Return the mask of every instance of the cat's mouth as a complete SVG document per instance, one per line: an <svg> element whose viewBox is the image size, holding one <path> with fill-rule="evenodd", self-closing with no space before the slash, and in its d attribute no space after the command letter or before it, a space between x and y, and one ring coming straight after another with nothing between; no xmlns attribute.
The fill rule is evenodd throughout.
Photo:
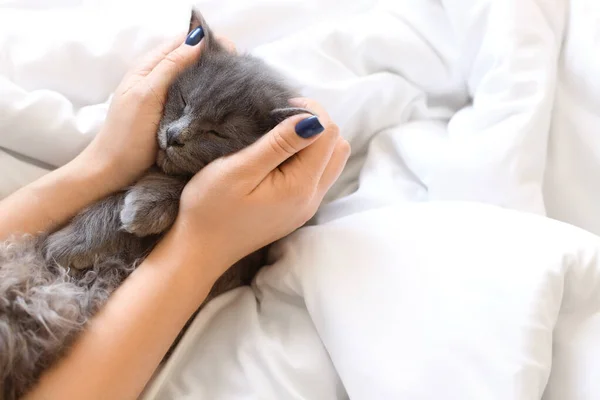
<svg viewBox="0 0 600 400"><path fill-rule="evenodd" d="M178 169L169 157L168 152L160 147L157 154L156 165L166 173L169 174L176 174L179 172Z"/></svg>
<svg viewBox="0 0 600 400"><path fill-rule="evenodd" d="M180 167L186 164L184 159L177 155L176 149L171 148L165 149L159 148L156 159L156 165L164 172L169 175L193 175L193 171ZM207 164L202 163L202 167ZM199 166L198 170L202 168Z"/></svg>
<svg viewBox="0 0 600 400"><path fill-rule="evenodd" d="M166 152L161 148L159 148L157 155L156 164L161 167L166 163L168 158L167 157Z"/></svg>

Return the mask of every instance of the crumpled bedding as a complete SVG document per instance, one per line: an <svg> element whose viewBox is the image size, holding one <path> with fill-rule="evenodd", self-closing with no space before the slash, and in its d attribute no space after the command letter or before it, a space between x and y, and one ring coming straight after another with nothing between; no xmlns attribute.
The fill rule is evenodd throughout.
<svg viewBox="0 0 600 400"><path fill-rule="evenodd" d="M262 271L252 287L232 291L214 300L199 314L167 364L149 388L144 399L457 399L500 399L531 400L598 399L600 383L596 377L600 367L600 240L596 235L547 218L478 203L458 202L430 202L382 207L341 218L324 225L305 228L279 244L273 254L276 262Z"/></svg>
<svg viewBox="0 0 600 400"><path fill-rule="evenodd" d="M397 0L393 1L203 0L194 2L217 31L232 38L240 48L260 56L295 81L303 93L324 103L353 147L352 159L315 219L315 224L280 242L273 253L273 264L258 276L252 288L241 288L216 299L200 314L172 359L149 387L145 398L316 398L591 399L600 398L600 387L594 378L600 372L598 240L600 229L600 157L598 140L600 88L597 82L600 9L593 0ZM11 0L0 6L0 193L1 197L75 156L101 127L113 88L136 56L187 27L190 2Z"/></svg>

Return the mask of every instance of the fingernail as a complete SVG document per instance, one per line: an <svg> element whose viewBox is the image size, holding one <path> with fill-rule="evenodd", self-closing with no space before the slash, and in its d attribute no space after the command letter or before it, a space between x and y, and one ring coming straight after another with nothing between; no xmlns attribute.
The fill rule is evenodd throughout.
<svg viewBox="0 0 600 400"><path fill-rule="evenodd" d="M301 121L297 124L295 128L295 132L301 137L305 138L309 138L318 134L324 131L324 128L319 121L317 116L311 116Z"/></svg>
<svg viewBox="0 0 600 400"><path fill-rule="evenodd" d="M204 32L202 28L201 27L197 27L191 32L190 32L185 41L185 44L192 46L196 45L201 41L204 36Z"/></svg>

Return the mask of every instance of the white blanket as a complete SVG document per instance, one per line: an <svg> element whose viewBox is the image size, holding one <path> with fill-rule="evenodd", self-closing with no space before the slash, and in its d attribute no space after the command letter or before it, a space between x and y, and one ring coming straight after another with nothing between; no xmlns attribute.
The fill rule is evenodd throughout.
<svg viewBox="0 0 600 400"><path fill-rule="evenodd" d="M600 8L594 0L367 0L344 2L336 0L206 0L195 1L213 27L295 79L305 94L322 101L353 145L353 158L315 220L320 224L285 240L280 247L280 261L259 275L253 289L243 288L216 300L198 319L179 351L148 392L148 398L369 398L525 399L540 398L547 384L546 399L600 399L600 387L591 377L599 375L600 346L598 289L597 239L577 229L544 219L491 207L429 203L433 200L475 201L552 217L600 234L600 189L600 139L594 134L600 123L600 89L597 81ZM189 1L11 0L0 9L0 197L70 159L86 145L102 124L111 92L134 57L187 26Z"/></svg>
<svg viewBox="0 0 600 400"><path fill-rule="evenodd" d="M465 203L436 202L382 208L355 214L324 225L301 230L277 247L277 262L260 273L252 290L246 287L219 297L200 313L169 362L147 393L146 399L383 399L530 400L543 398L547 400L594 400L600 398L600 273L600 239L595 235L549 219L490 206Z"/></svg>

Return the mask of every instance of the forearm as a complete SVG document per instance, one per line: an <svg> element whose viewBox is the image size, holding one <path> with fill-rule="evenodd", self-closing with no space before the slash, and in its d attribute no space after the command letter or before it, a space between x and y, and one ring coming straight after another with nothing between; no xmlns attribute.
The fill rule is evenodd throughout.
<svg viewBox="0 0 600 400"><path fill-rule="evenodd" d="M14 193L0 202L0 240L4 240L12 234L36 234L42 231L51 230L64 223L82 209L103 197L118 189L114 174L110 166L80 156L64 166L51 172Z"/></svg>
<svg viewBox="0 0 600 400"><path fill-rule="evenodd" d="M27 398L36 399L135 399L141 392L172 343L189 318L206 297L214 281L210 272L215 270L208 254L190 256L170 233L138 268L111 297L107 304L91 322L88 328L67 357L43 377L39 385Z"/></svg>

